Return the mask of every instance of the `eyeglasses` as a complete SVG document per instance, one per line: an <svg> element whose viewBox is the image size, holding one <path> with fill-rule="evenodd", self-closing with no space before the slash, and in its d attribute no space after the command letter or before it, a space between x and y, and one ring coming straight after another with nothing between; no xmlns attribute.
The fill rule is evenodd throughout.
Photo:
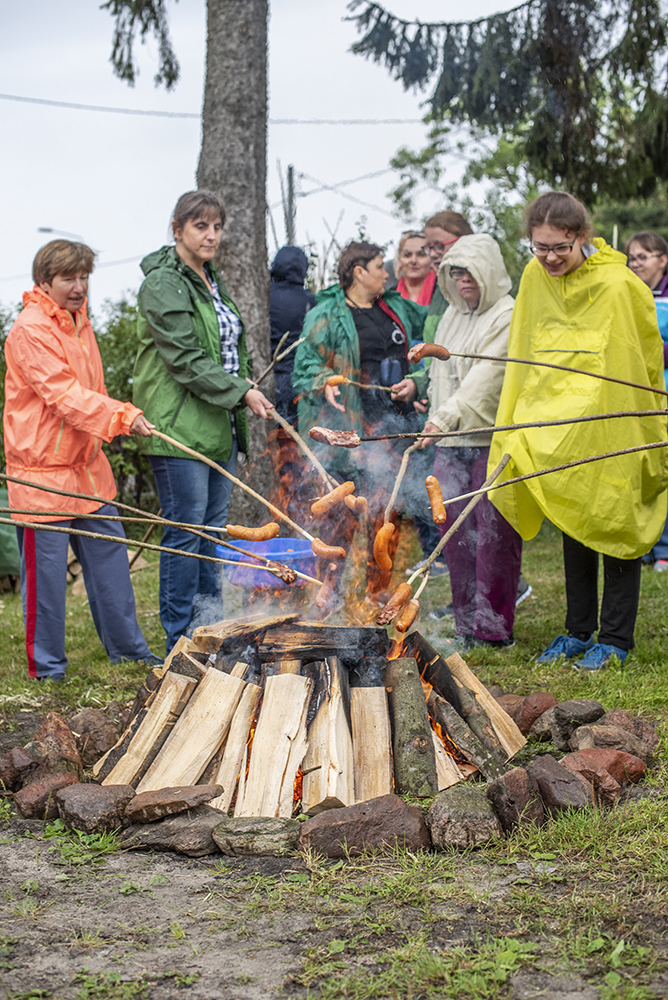
<svg viewBox="0 0 668 1000"><path fill-rule="evenodd" d="M457 241L460 237L456 237L444 243L439 241L435 241L431 243L424 244L422 248L428 255L442 254L446 247Z"/></svg>
<svg viewBox="0 0 668 1000"><path fill-rule="evenodd" d="M641 264L645 263L649 259L653 257L659 257L664 255L658 252L646 254L638 254L634 256L628 256L627 261L629 266L636 263Z"/></svg>
<svg viewBox="0 0 668 1000"><path fill-rule="evenodd" d="M464 279L465 278L470 277L470 273L467 269L454 266L450 266L450 277L456 282Z"/></svg>
<svg viewBox="0 0 668 1000"><path fill-rule="evenodd" d="M570 244L564 243L552 246L536 245L530 245L529 249L536 257L545 257L551 252L555 253L557 256L566 257L571 252L576 241Z"/></svg>

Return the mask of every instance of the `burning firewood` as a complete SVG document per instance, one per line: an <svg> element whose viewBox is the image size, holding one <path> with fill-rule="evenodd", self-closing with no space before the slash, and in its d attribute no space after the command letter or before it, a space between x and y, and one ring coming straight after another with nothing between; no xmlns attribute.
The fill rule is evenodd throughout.
<svg viewBox="0 0 668 1000"><path fill-rule="evenodd" d="M432 690L428 699L428 709L430 715L452 739L460 751L470 763L474 764L488 781L495 780L507 770L473 733L465 721L447 701Z"/></svg>
<svg viewBox="0 0 668 1000"><path fill-rule="evenodd" d="M459 782L465 780L465 777L454 759L446 750L442 742L434 730L432 728L432 738L435 754L438 788L439 792Z"/></svg>
<svg viewBox="0 0 668 1000"><path fill-rule="evenodd" d="M213 782L223 787L223 795L209 803L212 807L217 808L224 812L228 811L236 788L247 743L261 693L261 686L248 683L245 688L233 717L220 766Z"/></svg>
<svg viewBox="0 0 668 1000"><path fill-rule="evenodd" d="M348 723L345 704L348 698L347 670L345 673L337 657L331 657L321 664L321 676L325 680L326 694L308 731L308 749L303 762L302 807L304 812L314 815L325 809L336 808L353 804L355 800L352 739Z"/></svg>
<svg viewBox="0 0 668 1000"><path fill-rule="evenodd" d="M527 742L526 737L522 734L512 718L499 705L471 670L459 654L455 653L445 661L450 672L460 685L460 699L462 687L474 694L476 703L485 714L492 726L508 758L514 756ZM463 705L461 715L465 715L466 710Z"/></svg>
<svg viewBox="0 0 668 1000"><path fill-rule="evenodd" d="M385 673L385 686L388 693L392 723L394 773L396 790L400 794L406 794L421 798L435 795L438 791L436 765L432 734L427 707L415 659L409 658L389 660Z"/></svg>
<svg viewBox="0 0 668 1000"><path fill-rule="evenodd" d="M335 430L317 426L313 426L309 432L309 436L317 442L333 446L351 448L358 448L361 442L359 435L355 431Z"/></svg>

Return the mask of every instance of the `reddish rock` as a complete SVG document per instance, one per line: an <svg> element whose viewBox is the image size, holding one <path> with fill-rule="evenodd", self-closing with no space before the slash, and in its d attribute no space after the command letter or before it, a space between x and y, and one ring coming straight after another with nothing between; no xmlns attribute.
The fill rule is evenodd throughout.
<svg viewBox="0 0 668 1000"><path fill-rule="evenodd" d="M541 826L545 821L545 812L536 780L522 767L515 767L487 785L486 792L506 833L512 832L521 823L531 823Z"/></svg>
<svg viewBox="0 0 668 1000"><path fill-rule="evenodd" d="M130 785L113 785L79 784L62 789L56 795L58 814L68 828L80 830L90 834L113 830L121 827L126 806L135 795L135 791Z"/></svg>
<svg viewBox="0 0 668 1000"><path fill-rule="evenodd" d="M399 796L389 794L344 808L327 810L305 821L301 826L299 844L302 849L309 845L326 856L335 858L344 857L347 851L356 855L366 850L392 849L397 845L412 851L430 847L429 833L422 813L419 809L406 805Z"/></svg>
<svg viewBox="0 0 668 1000"><path fill-rule="evenodd" d="M430 807L427 820L430 830L433 847L443 849L456 848L461 849L483 845L499 838L502 833L501 825L487 796L484 787L477 785L457 784L439 793Z"/></svg>
<svg viewBox="0 0 668 1000"><path fill-rule="evenodd" d="M653 754L656 750L660 741L655 726L646 720L620 709L615 709L606 713L598 720L598 724L608 726L616 726L629 732L645 743Z"/></svg>
<svg viewBox="0 0 668 1000"><path fill-rule="evenodd" d="M554 722L552 726L552 739L559 750L569 750L568 740L577 727L597 721L603 715L605 711L602 705L593 699L573 699L556 704L555 708L548 710L554 713Z"/></svg>
<svg viewBox="0 0 668 1000"><path fill-rule="evenodd" d="M126 817L133 823L150 823L206 803L223 794L223 786L216 784L206 784L193 786L177 786L139 793L130 801L125 810Z"/></svg>
<svg viewBox="0 0 668 1000"><path fill-rule="evenodd" d="M499 705L514 719L515 715L524 703L524 697L514 694L505 694L496 699Z"/></svg>
<svg viewBox="0 0 668 1000"><path fill-rule="evenodd" d="M550 755L545 754L535 759L527 768L529 773L536 780L547 812L553 816L568 808L579 809L585 808L591 801L591 791L588 793L579 776L573 773L559 763Z"/></svg>
<svg viewBox="0 0 668 1000"><path fill-rule="evenodd" d="M10 790L18 789L28 782L38 767L39 759L36 755L20 747L16 747L11 750L0 759L0 782L5 789Z"/></svg>
<svg viewBox="0 0 668 1000"><path fill-rule="evenodd" d="M649 747L631 732L617 726L596 724L577 728L569 740L569 745L573 751L596 748L605 748L623 751L641 759L650 767L653 762L653 756Z"/></svg>
<svg viewBox="0 0 668 1000"><path fill-rule="evenodd" d="M610 806L614 804L621 792L621 784L614 779L607 769L592 756L586 756L582 752L567 754L560 762L561 766L584 777L593 787L596 800L602 804Z"/></svg>
<svg viewBox="0 0 668 1000"><path fill-rule="evenodd" d="M80 780L82 776L82 761L72 732L64 718L58 712L48 712L40 728L30 742L24 749L37 755L41 758L36 774L40 778L56 773L73 773Z"/></svg>
<svg viewBox="0 0 668 1000"><path fill-rule="evenodd" d="M557 700L553 695L543 692L537 692L527 696L514 714L514 719L518 727L523 734L527 735L533 724L543 713L557 705Z"/></svg>
<svg viewBox="0 0 668 1000"><path fill-rule="evenodd" d="M207 805L202 805L191 810L148 824L140 824L127 827L121 834L121 843L128 848L174 851L192 857L200 857L220 852L212 833L227 817L221 811Z"/></svg>
<svg viewBox="0 0 668 1000"><path fill-rule="evenodd" d="M43 819L54 819L58 817L58 809L56 799L56 794L67 787L78 784L78 779L76 775L68 772L60 772L37 780L25 786L14 795L14 803L19 813L26 818Z"/></svg>
<svg viewBox="0 0 668 1000"><path fill-rule="evenodd" d="M591 749L584 749L575 754L570 754L566 757L580 757L594 766L604 768L621 785L638 782L644 777L647 768L644 762L635 756L618 750L602 748L595 748Z"/></svg>
<svg viewBox="0 0 668 1000"><path fill-rule="evenodd" d="M85 708L67 721L74 736L84 767L91 767L117 743L119 736L119 730L103 711L96 709Z"/></svg>

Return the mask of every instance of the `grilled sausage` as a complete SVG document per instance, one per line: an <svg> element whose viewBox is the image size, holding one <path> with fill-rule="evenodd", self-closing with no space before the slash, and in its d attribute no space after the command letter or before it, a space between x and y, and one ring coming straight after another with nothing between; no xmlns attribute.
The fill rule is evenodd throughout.
<svg viewBox="0 0 668 1000"><path fill-rule="evenodd" d="M345 505L353 512L356 512L356 502L357 498L351 495L349 495L344 498Z"/></svg>
<svg viewBox="0 0 668 1000"><path fill-rule="evenodd" d="M356 513L363 515L367 513L368 505L367 499L363 496L359 496L355 498L355 509Z"/></svg>
<svg viewBox="0 0 668 1000"><path fill-rule="evenodd" d="M355 491L355 482L348 481L340 485L318 500L311 505L311 511L313 515L317 517L327 513L336 503L340 502Z"/></svg>
<svg viewBox="0 0 668 1000"><path fill-rule="evenodd" d="M447 519L447 513L444 505L442 493L439 482L435 476L431 475L426 478L425 483L431 505L432 515L434 523L438 525L445 524Z"/></svg>
<svg viewBox="0 0 668 1000"><path fill-rule="evenodd" d="M407 355L408 362L413 364L418 363L425 357L431 357L440 360L447 361L450 357L450 353L445 347L432 343L423 343L411 347Z"/></svg>
<svg viewBox="0 0 668 1000"><path fill-rule="evenodd" d="M412 593L412 586L407 583L401 583L385 606L378 611L375 619L377 624L382 625L386 625L393 620L410 598Z"/></svg>
<svg viewBox="0 0 668 1000"><path fill-rule="evenodd" d="M342 547L338 546L330 546L321 541L321 540L317 538L312 541L312 550L314 554L320 558L323 558L331 560L338 559L345 559L346 553Z"/></svg>
<svg viewBox="0 0 668 1000"><path fill-rule="evenodd" d="M399 617L394 625L395 629L401 633L405 633L409 629L416 619L419 609L419 601L416 599L410 599L405 605Z"/></svg>
<svg viewBox="0 0 668 1000"><path fill-rule="evenodd" d="M272 539L278 536L280 531L279 525L275 522L270 522L258 528L253 528L237 525L226 525L226 530L230 538L252 541L262 541Z"/></svg>
<svg viewBox="0 0 668 1000"><path fill-rule="evenodd" d="M333 593L336 577L336 573L338 569L337 563L331 562L328 567L325 577L319 589L315 598L315 603L318 608L325 607Z"/></svg>
<svg viewBox="0 0 668 1000"><path fill-rule="evenodd" d="M356 448L361 444L359 435L354 431L333 430L326 428L315 426L309 430L309 436L317 442L333 446L352 448Z"/></svg>
<svg viewBox="0 0 668 1000"><path fill-rule="evenodd" d="M340 374L335 374L327 379L325 384L331 386L337 386L346 383L348 380L344 375Z"/></svg>
<svg viewBox="0 0 668 1000"><path fill-rule="evenodd" d="M395 530L395 525L389 522L381 527L376 536L373 547L374 559L381 570L388 571L392 569L393 561L388 552L388 547Z"/></svg>

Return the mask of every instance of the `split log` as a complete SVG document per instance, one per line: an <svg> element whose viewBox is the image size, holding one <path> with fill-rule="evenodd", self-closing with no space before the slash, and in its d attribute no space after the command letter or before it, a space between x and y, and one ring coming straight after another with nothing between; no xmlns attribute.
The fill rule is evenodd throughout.
<svg viewBox="0 0 668 1000"><path fill-rule="evenodd" d="M357 652L361 655L384 654L389 650L390 642L386 630L382 628L333 626L323 623L308 623L298 622L292 625L282 625L267 629L260 646L260 655L263 660L290 658L311 660L340 655L346 651Z"/></svg>
<svg viewBox="0 0 668 1000"><path fill-rule="evenodd" d="M260 697L261 689L258 685L246 684L231 724L221 763L217 773L212 779L212 783L219 784L223 787L223 794L208 804L227 813L238 781L252 723L254 719Z"/></svg>
<svg viewBox="0 0 668 1000"><path fill-rule="evenodd" d="M385 687L357 687L350 690L350 698L354 767L355 802L361 802L392 793L392 783L393 771L392 765L390 723Z"/></svg>
<svg viewBox="0 0 668 1000"><path fill-rule="evenodd" d="M187 652L178 652L172 659L168 670L184 676L188 676L194 679L198 682L202 679L206 672L207 668Z"/></svg>
<svg viewBox="0 0 668 1000"><path fill-rule="evenodd" d="M302 660L290 658L283 658L275 661L275 669L277 674L299 674Z"/></svg>
<svg viewBox="0 0 668 1000"><path fill-rule="evenodd" d="M243 661L238 661L232 669L229 675L243 680L244 680L249 668L249 665Z"/></svg>
<svg viewBox="0 0 668 1000"><path fill-rule="evenodd" d="M455 682L459 689L462 708L461 714L475 735L500 763L505 763L507 755L494 729L488 716L477 701L475 695L465 686L455 678Z"/></svg>
<svg viewBox="0 0 668 1000"><path fill-rule="evenodd" d="M234 813L235 818L244 815L243 810L245 798L245 793L247 781L248 759L248 745L246 744L244 748L239 776L237 796Z"/></svg>
<svg viewBox="0 0 668 1000"><path fill-rule="evenodd" d="M352 740L345 708L348 693L347 674L343 672L338 658L333 657L326 659L321 671L323 682L327 682L327 692L308 731L308 749L303 761L302 806L303 812L314 815L326 809L351 805L355 802Z"/></svg>
<svg viewBox="0 0 668 1000"><path fill-rule="evenodd" d="M171 786L195 784L227 735L231 721L245 685L243 681L210 667L205 676L200 682L168 739L138 786L138 791L149 791Z"/></svg>
<svg viewBox="0 0 668 1000"><path fill-rule="evenodd" d="M132 784L137 782L137 778L147 759L156 754L172 732L173 728L183 711L196 686L196 680L169 671L162 680L159 688L132 722L119 742L109 753L96 775L104 784Z"/></svg>
<svg viewBox="0 0 668 1000"><path fill-rule="evenodd" d="M246 816L291 817L294 783L298 769L306 751L306 718L312 683L308 678L293 674L286 674L267 677L262 705L253 741L250 764L241 807L235 811L235 815Z"/></svg>
<svg viewBox="0 0 668 1000"><path fill-rule="evenodd" d="M459 782L465 780L465 777L454 759L446 750L441 740L432 728L432 738L435 754L438 788L439 792Z"/></svg>
<svg viewBox="0 0 668 1000"><path fill-rule="evenodd" d="M209 626L200 626L194 630L192 640L196 647L207 654L216 653L222 649L224 653L232 652L237 649L257 640L269 628L287 624L299 620L300 614L284 614L270 617L262 615L257 615L234 619L225 620Z"/></svg>
<svg viewBox="0 0 668 1000"><path fill-rule="evenodd" d="M435 689L437 694L449 702L461 715L461 702L458 689L446 662L434 648L424 638L419 632L415 631L405 637L401 649L401 655L405 657L414 657L417 661L419 671L422 678Z"/></svg>
<svg viewBox="0 0 668 1000"><path fill-rule="evenodd" d="M165 667L153 667L138 690L137 694L133 703L130 715L130 722L134 719L146 703L151 694L157 690L164 675L165 671Z"/></svg>
<svg viewBox="0 0 668 1000"><path fill-rule="evenodd" d="M166 657L162 668L164 672L169 669L174 658L180 653L190 653L198 649L192 640L185 636L180 636L179 638Z"/></svg>
<svg viewBox="0 0 668 1000"><path fill-rule="evenodd" d="M429 696L428 703L429 714L443 729L470 763L476 766L488 781L493 780L505 773L506 769L481 742L473 733L468 725L451 705L432 690Z"/></svg>
<svg viewBox="0 0 668 1000"><path fill-rule="evenodd" d="M392 726L394 773L396 792L420 798L434 796L438 792L436 763L431 726L416 660L412 658L400 658L389 661L385 672L385 687L388 693Z"/></svg>
<svg viewBox="0 0 668 1000"><path fill-rule="evenodd" d="M471 670L459 654L455 653L445 661L452 674L460 683L473 692L478 703L489 719L509 759L521 749L527 742L526 738L521 732L513 720L499 705Z"/></svg>

